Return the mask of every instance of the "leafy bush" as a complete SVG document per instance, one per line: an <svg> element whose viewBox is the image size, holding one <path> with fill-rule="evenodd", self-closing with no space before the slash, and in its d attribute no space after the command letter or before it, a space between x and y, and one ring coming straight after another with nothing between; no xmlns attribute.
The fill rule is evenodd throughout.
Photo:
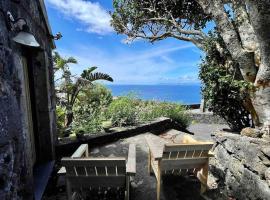
<svg viewBox="0 0 270 200"><path fill-rule="evenodd" d="M206 104L209 110L220 116L226 120L231 129L238 131L246 127L253 126L253 124L250 113L247 109L247 104L250 98L249 96L249 92L252 88L251 84L243 80L243 79L239 71L236 71L237 67L234 67L235 64L232 60L230 55L226 49L224 43L223 45L219 39L219 36L214 34L210 40L206 44L207 54L200 65L200 72L199 76L203 83L202 92L203 96L206 101ZM216 43L218 43L225 49L222 56L216 48Z"/></svg>
<svg viewBox="0 0 270 200"><path fill-rule="evenodd" d="M63 137L65 126L65 109L64 109L60 106L56 106L56 119L57 129L58 135L59 137Z"/></svg>
<svg viewBox="0 0 270 200"><path fill-rule="evenodd" d="M103 130L102 123L104 121L105 117L104 113L106 112L109 105L112 101L112 96L111 91L109 91L106 87L99 84L95 84L90 88L79 95L74 107L74 116L73 129L76 133L80 132L91 133L95 133L99 132Z"/></svg>
<svg viewBox="0 0 270 200"><path fill-rule="evenodd" d="M137 111L138 101L130 96L125 96L127 97L118 97L120 98L114 100L110 105L108 109L107 118L111 120L113 126L120 126L133 125L137 123L137 119L138 113Z"/></svg>
<svg viewBox="0 0 270 200"><path fill-rule="evenodd" d="M191 122L191 118L186 114L186 109L181 105L176 103L160 102L149 101L142 104L144 104L145 105L141 106L141 109L139 113L139 120L142 121L149 121L159 117L166 117L170 118L176 122L184 128L185 128L189 126Z"/></svg>
<svg viewBox="0 0 270 200"><path fill-rule="evenodd" d="M191 120L186 113L185 109L182 105L174 103L161 102L151 101L145 101L139 100L133 97L127 96L125 97L121 97L113 101L108 110L107 116L112 122L114 126L132 125L136 124L140 122L147 122L159 117L167 117L172 119L178 123L185 129L190 124Z"/></svg>

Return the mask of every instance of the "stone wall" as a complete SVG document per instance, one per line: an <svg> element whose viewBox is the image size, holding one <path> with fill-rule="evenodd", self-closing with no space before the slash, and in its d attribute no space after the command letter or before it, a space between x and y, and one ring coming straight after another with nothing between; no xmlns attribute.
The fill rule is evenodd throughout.
<svg viewBox="0 0 270 200"><path fill-rule="evenodd" d="M202 112L198 109L194 110L190 110L188 114L189 114L189 115L192 119L194 121L197 123L214 124L226 124L225 120L224 120L218 116L213 114L212 112Z"/></svg>
<svg viewBox="0 0 270 200"><path fill-rule="evenodd" d="M53 72L51 56L51 44L47 27L41 11L41 7L38 0L23 0L19 1L11 0L5 1L1 0L0 3L0 199L33 199L32 156L31 157L30 139L28 127L27 115L25 107L27 102L25 93L24 82L24 74L22 60L22 56L27 52L32 55L31 65L31 72L35 78L34 83L35 96L36 102L32 102L36 115L36 135L38 135L37 141L42 141L36 145L37 152L44 152L37 157L38 162L46 161L53 158L54 151L53 147L54 142L55 122L54 107ZM31 31L41 45L41 49L28 49L15 43L12 39L17 33L8 30L5 17L7 11L10 11L15 18L22 18L26 19Z"/></svg>
<svg viewBox="0 0 270 200"><path fill-rule="evenodd" d="M225 191L229 197L231 196L237 199L253 200L260 199L266 200L270 199L270 159L270 141L254 138L223 132L218 132L213 138L216 143L214 150L215 155L215 159L211 161L211 172L218 178L221 185L225 184Z"/></svg>
<svg viewBox="0 0 270 200"><path fill-rule="evenodd" d="M169 118L164 117L160 117L152 121L142 124L136 126L126 127L122 127L112 128L114 129L110 132L93 134L86 135L78 139L74 140L72 140L68 138L63 138L63 139L59 141L58 145L56 147L57 158L60 159L66 156L70 156L80 145L84 143L88 143L91 148L109 143L111 143L120 139L131 137L140 134L144 133L149 132L156 134L160 134L169 129L174 129L182 131L186 131Z"/></svg>

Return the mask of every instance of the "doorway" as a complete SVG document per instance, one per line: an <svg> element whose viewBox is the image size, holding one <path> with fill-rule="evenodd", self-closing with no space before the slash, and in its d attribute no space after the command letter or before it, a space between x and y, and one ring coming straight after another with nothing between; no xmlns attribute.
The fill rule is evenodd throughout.
<svg viewBox="0 0 270 200"><path fill-rule="evenodd" d="M23 56L22 59L23 67L24 85L25 91L24 89L25 95L26 108L27 132L27 136L29 139L30 150L32 165L33 168L36 163L37 159L37 141L36 137L37 131L36 125L37 125L36 121L36 117L35 98L34 89L33 74L31 68L31 61L28 56Z"/></svg>

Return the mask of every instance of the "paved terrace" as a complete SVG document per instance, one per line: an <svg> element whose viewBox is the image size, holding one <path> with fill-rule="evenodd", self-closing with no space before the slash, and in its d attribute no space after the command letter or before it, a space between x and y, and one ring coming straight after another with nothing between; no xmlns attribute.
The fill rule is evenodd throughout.
<svg viewBox="0 0 270 200"><path fill-rule="evenodd" d="M156 200L156 180L154 175L149 175L147 171L148 153L148 148L144 137L151 132L120 140L119 141L96 148L90 149L90 155L94 157L104 157L127 156L128 152L128 147L130 143L136 144L136 154L137 172L135 177L131 182L131 187L130 200ZM175 200L179 199L184 200L223 199L214 188L216 188L216 184L211 176L208 182L211 188L204 197L199 196L200 190L200 183L195 177L167 176L163 176L163 185L161 189L161 200ZM218 129L227 128L226 125L208 124L196 124L190 126L189 131L193 132L195 139L211 141L211 133ZM59 178L58 183L59 192L55 195L45 197L46 200L57 199L66 199L65 193L64 180ZM170 130L160 135L161 139L169 139L174 138L177 142L177 138L186 133L174 130ZM92 199L101 199L96 197L95 197ZM103 199L112 199L110 198L100 198Z"/></svg>

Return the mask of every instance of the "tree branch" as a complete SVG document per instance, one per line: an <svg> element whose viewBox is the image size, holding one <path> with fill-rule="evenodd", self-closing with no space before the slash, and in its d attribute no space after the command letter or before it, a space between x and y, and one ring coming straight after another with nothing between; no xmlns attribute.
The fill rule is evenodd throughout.
<svg viewBox="0 0 270 200"><path fill-rule="evenodd" d="M224 9L224 5L221 0L214 0L216 1L208 0L197 0L198 4L199 3L206 13L210 14L213 18L217 26L220 31L219 32L225 43L227 48L235 61L238 62L241 72L242 75L246 81L253 82L255 81L256 73L257 75L257 70L255 66L254 54L249 52L242 48L242 45L237 31L232 23L229 18L225 10Z"/></svg>

